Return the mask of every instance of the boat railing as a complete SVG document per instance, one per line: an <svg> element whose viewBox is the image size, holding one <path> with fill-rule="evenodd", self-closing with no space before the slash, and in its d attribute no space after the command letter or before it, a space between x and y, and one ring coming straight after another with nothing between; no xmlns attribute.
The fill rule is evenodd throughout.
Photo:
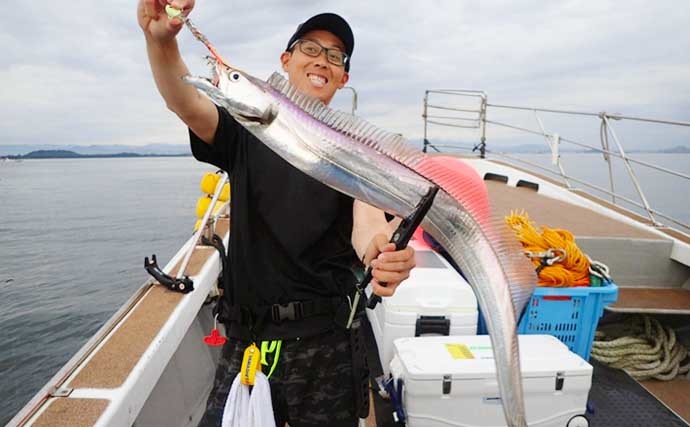
<svg viewBox="0 0 690 427"><path fill-rule="evenodd" d="M342 89L347 89L351 91L352 92L351 109L351 114L354 116L358 105L358 96L357 92L355 88L351 86L346 86Z"/></svg>
<svg viewBox="0 0 690 427"><path fill-rule="evenodd" d="M423 151L433 150L437 152L459 150L470 150L478 153L479 158L485 158L488 154L530 166L551 175L556 175L568 189L572 189L574 183L605 194L611 198L611 202L615 205L627 208L631 205L645 213L652 225L659 227L664 226L657 218L661 218L689 232L690 225L682 220L664 213L652 207L644 192L634 168L635 165L655 170L669 176L675 176L690 184L690 175L658 165L630 156L626 151L620 138L613 125L614 121L624 121L642 122L680 127L690 127L688 122L636 117L613 113L602 112L596 113L557 109L498 104L489 103L486 92L473 90L455 89L425 90L423 109L424 130ZM544 139L552 155L552 164L557 167L557 172L526 159L498 150L492 150L487 147L487 127L491 130L501 128L525 134L538 136ZM608 169L608 189L566 173L562 160L560 147L561 143L573 145L579 149L602 154ZM553 114L596 118L599 129L599 146L586 143L546 131L541 115ZM475 130L478 134L471 147L447 143L432 143L429 138L429 131L436 126ZM538 129L532 129L502 120L493 120L488 117L500 110L523 111L532 112ZM623 163L628 176L634 187L637 200L626 196L616 191L612 158L620 159ZM461 98L462 102L457 102L452 98ZM622 202L629 204L625 207Z"/></svg>

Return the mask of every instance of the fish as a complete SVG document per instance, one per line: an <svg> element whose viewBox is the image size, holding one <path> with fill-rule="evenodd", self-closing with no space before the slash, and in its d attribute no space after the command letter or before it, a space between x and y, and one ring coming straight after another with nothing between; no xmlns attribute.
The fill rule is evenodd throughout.
<svg viewBox="0 0 690 427"><path fill-rule="evenodd" d="M519 316L536 286L537 276L531 264L524 255L522 247L501 218L494 217L478 201L486 195L486 190L458 175L447 165L411 146L402 135L381 129L359 117L332 109L316 98L301 93L280 74L274 73L265 81L217 60L213 65L213 78L184 76L184 81L194 86L219 106L226 109L234 119L279 156L304 173L342 193L400 217L409 217L418 202L433 185L440 188L432 205L421 226L443 246L465 275L476 296L485 318L494 353L500 397L506 422L510 426L526 426L526 421L516 328Z"/></svg>

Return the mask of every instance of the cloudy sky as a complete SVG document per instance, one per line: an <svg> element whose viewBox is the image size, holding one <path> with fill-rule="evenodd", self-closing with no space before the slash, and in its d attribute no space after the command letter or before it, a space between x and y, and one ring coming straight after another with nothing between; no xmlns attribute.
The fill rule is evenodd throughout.
<svg viewBox="0 0 690 427"><path fill-rule="evenodd" d="M423 135L422 104L425 89L473 89L486 91L490 103L568 109L591 112L608 111L630 115L690 121L690 2L684 0L636 1L380 1L199 1L190 18L229 61L263 79L278 69L278 56L298 23L317 12L332 11L341 14L352 24L356 42L349 84L359 92L358 114L385 128L418 140ZM146 60L144 40L136 21L136 1L84 2L26 1L12 0L4 2L0 41L0 144L111 144L186 143L186 132L173 114L167 111L155 88ZM598 134L597 119L578 119L569 123L559 116L545 114L541 118L547 130L576 139ZM179 36L182 54L194 74L206 75L205 49L185 28ZM690 145L689 131L677 135L634 131L626 142L631 147L651 143L657 146ZM489 110L489 118L535 129L539 127L532 113L507 113ZM470 141L474 138L453 128L430 127L429 138ZM489 141L523 141L502 128L489 128ZM338 108L349 109L351 92L342 91L334 102ZM444 98L437 101L452 105L460 101ZM586 130L583 135L570 135L579 129Z"/></svg>

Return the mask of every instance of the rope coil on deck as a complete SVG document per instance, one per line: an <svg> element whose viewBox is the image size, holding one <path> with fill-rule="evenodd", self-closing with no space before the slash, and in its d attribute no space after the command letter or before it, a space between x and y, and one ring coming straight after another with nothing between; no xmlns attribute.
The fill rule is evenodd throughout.
<svg viewBox="0 0 690 427"><path fill-rule="evenodd" d="M674 329L662 325L658 320L646 315L632 316L626 321L602 326L596 331L591 354L592 358L611 367L621 369L637 380L657 379L667 381L690 371L690 349L678 341Z"/></svg>
<svg viewBox="0 0 690 427"><path fill-rule="evenodd" d="M522 244L526 254L530 257L538 273L538 286L553 287L590 286L590 262L587 256L579 249L571 232L561 229L554 229L544 226L540 227L541 231L530 221L527 213L523 211L512 211L504 220L515 233L517 237Z"/></svg>

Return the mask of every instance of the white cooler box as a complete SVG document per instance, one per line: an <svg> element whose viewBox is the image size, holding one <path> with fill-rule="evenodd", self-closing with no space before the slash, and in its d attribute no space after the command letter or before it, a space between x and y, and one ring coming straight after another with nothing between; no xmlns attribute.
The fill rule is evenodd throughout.
<svg viewBox="0 0 690 427"><path fill-rule="evenodd" d="M394 355L393 342L396 338L422 336L431 334L440 335L476 335L478 311L476 298L468 283L444 258L419 242L413 240L409 243L416 249L416 266L410 273L410 277L399 286L393 296L386 298L372 310L366 310L377 343L380 360L385 376L389 374L389 364Z"/></svg>
<svg viewBox="0 0 690 427"><path fill-rule="evenodd" d="M395 341L395 357L391 363L391 372L396 381L403 379L402 399L409 427L462 426L506 426L499 393L491 343L488 335L468 336L402 338ZM525 335L519 337L523 385L528 426L586 427L588 422L584 415L591 382L592 366L570 350L556 338L549 335Z"/></svg>

